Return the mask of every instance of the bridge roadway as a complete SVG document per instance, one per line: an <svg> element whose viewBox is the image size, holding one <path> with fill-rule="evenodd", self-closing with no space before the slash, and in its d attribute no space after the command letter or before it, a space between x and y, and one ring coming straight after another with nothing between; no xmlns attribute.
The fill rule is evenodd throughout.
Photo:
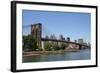
<svg viewBox="0 0 100 73"><path fill-rule="evenodd" d="M74 42L64 40L52 39L41 38L41 41L49 41L62 42L66 43L75 44L80 46L84 46L89 47L87 45Z"/></svg>

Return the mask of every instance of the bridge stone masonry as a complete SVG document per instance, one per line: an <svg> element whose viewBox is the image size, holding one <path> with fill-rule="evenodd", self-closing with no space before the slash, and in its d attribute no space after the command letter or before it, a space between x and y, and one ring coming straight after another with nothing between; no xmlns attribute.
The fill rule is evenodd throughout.
<svg viewBox="0 0 100 73"><path fill-rule="evenodd" d="M78 48L78 49L82 49L84 47L85 48L89 48L90 46L86 44L74 42L67 40L56 39L55 37L55 39L47 38L42 38L42 24L41 23L37 23L35 24L31 24L31 34L36 40L37 41L37 45L38 47L43 49L44 50L46 49L44 48L45 42L50 42L57 43L58 46L60 43L69 44L69 45L72 44ZM74 46L74 48L75 48L75 47Z"/></svg>

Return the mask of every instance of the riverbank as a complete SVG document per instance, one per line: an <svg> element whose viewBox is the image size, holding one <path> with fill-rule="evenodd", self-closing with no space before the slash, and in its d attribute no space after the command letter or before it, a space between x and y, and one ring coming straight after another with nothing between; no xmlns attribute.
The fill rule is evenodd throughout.
<svg viewBox="0 0 100 73"><path fill-rule="evenodd" d="M68 51L64 51L60 52L56 51L56 54L55 51L52 51L52 54L50 50L49 52L47 51L46 50L44 54L43 52L45 51L36 52L32 54L27 53L27 55L23 55L22 62L25 63L29 63L40 62L44 62L57 61L66 61L79 60L87 60L91 59L91 50L89 49L82 49L78 50L75 50L71 51L73 50ZM39 54L40 53L42 54Z"/></svg>
<svg viewBox="0 0 100 73"><path fill-rule="evenodd" d="M36 56L46 54L62 54L66 52L76 52L80 50L77 49L73 50L75 49L71 49L69 50L65 50L53 51L33 51L27 52L23 52L23 57L34 56Z"/></svg>

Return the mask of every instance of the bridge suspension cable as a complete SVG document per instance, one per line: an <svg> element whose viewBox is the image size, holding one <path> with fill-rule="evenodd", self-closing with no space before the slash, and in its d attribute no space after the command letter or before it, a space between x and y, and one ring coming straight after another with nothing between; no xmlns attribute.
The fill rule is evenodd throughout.
<svg viewBox="0 0 100 73"><path fill-rule="evenodd" d="M22 35L27 35L31 34L31 25L23 25L22 28Z"/></svg>
<svg viewBox="0 0 100 73"><path fill-rule="evenodd" d="M42 35L43 37L52 35L52 32L49 30L43 25L42 26Z"/></svg>

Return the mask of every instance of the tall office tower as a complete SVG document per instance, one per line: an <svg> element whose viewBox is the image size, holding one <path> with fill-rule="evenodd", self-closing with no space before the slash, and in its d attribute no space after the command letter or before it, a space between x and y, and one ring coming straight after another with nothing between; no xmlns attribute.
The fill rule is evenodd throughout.
<svg viewBox="0 0 100 73"><path fill-rule="evenodd" d="M82 38L80 39L78 39L78 43L83 44L84 42Z"/></svg>

